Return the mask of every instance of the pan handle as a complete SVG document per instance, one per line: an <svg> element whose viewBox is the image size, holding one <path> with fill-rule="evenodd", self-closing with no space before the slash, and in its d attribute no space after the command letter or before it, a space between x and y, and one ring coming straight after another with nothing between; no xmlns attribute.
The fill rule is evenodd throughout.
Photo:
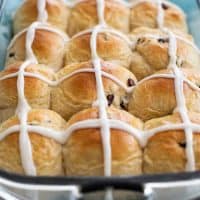
<svg viewBox="0 0 200 200"><path fill-rule="evenodd" d="M153 191L151 188L147 187L146 187L141 183L137 183L131 180L123 179L99 179L97 180L93 180L86 183L81 184L80 191L82 197L84 197L84 194L86 194L99 191L111 191L116 189L121 190L139 193L140 195L140 199L145 200L153 200ZM113 198L104 198L107 200L107 199L109 200Z"/></svg>

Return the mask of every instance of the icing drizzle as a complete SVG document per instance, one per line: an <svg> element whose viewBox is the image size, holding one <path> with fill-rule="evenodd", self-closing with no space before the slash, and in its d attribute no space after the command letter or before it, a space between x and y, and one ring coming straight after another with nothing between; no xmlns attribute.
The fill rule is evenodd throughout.
<svg viewBox="0 0 200 200"><path fill-rule="evenodd" d="M19 142L22 165L26 174L36 176L37 172L33 159L31 143L28 132L35 132L43 136L51 138L60 143L64 144L73 132L80 129L89 128L100 128L101 132L104 157L104 172L105 176L111 176L112 172L112 156L110 140L110 130L111 128L122 130L134 136L143 148L147 144L148 139L159 132L163 132L171 130L184 130L185 132L187 147L186 149L187 161L186 169L190 171L195 170L195 162L193 148L193 131L200 131L200 125L194 124L190 121L186 107L183 86L184 82L199 91L196 86L184 77L182 73L176 65L177 54L177 36L163 26L164 14L161 0L154 0L157 4L158 10L157 22L160 29L164 31L168 35L169 41L169 55L170 59L168 68L173 70L173 74L169 74L153 75L145 79L138 83L139 84L146 80L153 78L170 78L174 79L174 83L177 105L176 111L180 114L182 121L180 124L175 124L165 125L149 130L142 131L135 128L124 122L117 120L109 119L107 112L107 101L105 96L102 78L104 76L111 79L128 91L129 93L133 88L129 91L127 87L121 82L111 75L101 70L101 60L97 53L97 36L102 30L107 31L107 27L104 17L104 0L97 0L97 9L99 21L99 24L89 31L91 32L91 38L90 43L93 67L93 69L85 69L76 71L56 81L51 81L40 75L27 72L25 70L28 65L38 63L32 49L32 45L35 35L36 29L39 28L59 33L53 29L46 27L48 16L46 9L46 0L38 0L38 21L33 23L26 31L26 60L20 67L18 72L0 78L2 80L13 77L17 77L18 105L17 104L16 114L19 119L20 125L13 126L7 129L0 134L0 140L2 140L6 137L14 132L19 131ZM99 114L99 119L90 119L75 123L66 130L62 131L57 131L47 128L39 126L32 126L27 123L28 119L28 114L31 109L25 97L24 91L25 83L25 76L34 77L46 82L53 87L66 79L78 73L82 73L84 72L91 72L95 74L97 90L97 99L94 103L94 106L98 108ZM124 3L125 5L133 6L140 2L145 2L140 0L139 0L132 4ZM121 37L126 39L123 35L118 33L118 31L112 30L113 32ZM9 47L10 48L16 39L22 32L14 38ZM169 4L169 1L164 3Z"/></svg>
<svg viewBox="0 0 200 200"><path fill-rule="evenodd" d="M161 0L157 0L158 10L157 23L158 21L158 27L166 33L168 34L169 40L169 48L168 46L169 52L169 56L170 58L168 68L173 70L174 78L174 83L175 93L177 105L175 111L179 113L182 120L182 121L185 125L184 132L185 130L186 148L186 155L187 159L186 170L189 171L194 171L195 169L195 161L193 149L193 131L191 127L191 123L192 124L188 115L188 113L185 100L184 91L184 78L183 74L176 64L177 56L177 41L175 36L172 31L171 31L164 27L164 12L162 8Z"/></svg>
<svg viewBox="0 0 200 200"><path fill-rule="evenodd" d="M83 69L77 70L57 80L50 80L44 76L39 74L28 72L24 72L24 77L29 77L36 78L46 83L50 86L54 87L58 85L67 79L68 79L76 75L76 74L83 73L95 73L95 70L91 68L85 68ZM123 82L119 79L111 74L108 73L104 71L101 71L102 76L111 80L117 84L122 88L128 93L131 93L134 87L129 87ZM0 81L7 80L5 79L13 78L18 76L19 72L14 72L16 73L13 73L0 77Z"/></svg>
<svg viewBox="0 0 200 200"><path fill-rule="evenodd" d="M46 8L46 0L38 0L37 4L38 16L37 21L39 21L45 23L47 22L48 18L48 14Z"/></svg>

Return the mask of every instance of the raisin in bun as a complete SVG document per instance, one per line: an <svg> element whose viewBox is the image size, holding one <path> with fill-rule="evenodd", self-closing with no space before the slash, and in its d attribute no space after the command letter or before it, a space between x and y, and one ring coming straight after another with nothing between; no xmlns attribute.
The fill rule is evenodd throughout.
<svg viewBox="0 0 200 200"><path fill-rule="evenodd" d="M63 66L63 62L65 49L65 43L67 39L67 37L65 34L58 30L49 26L45 26L41 25L38 22L38 27L35 32L32 46L33 52L35 55L37 59L40 64L44 64L48 67L53 69L55 72ZM26 49L25 47L27 35L27 31L26 30L21 32L13 38L7 52L6 65L8 65L16 62L17 61L25 61Z"/></svg>
<svg viewBox="0 0 200 200"><path fill-rule="evenodd" d="M13 23L14 29L14 33L17 33L28 27L30 24L37 20L39 15L38 13L38 9L40 1L34 0L26 0L17 11L13 19L14 19ZM64 31L68 30L67 29L67 24L68 20L69 10L66 6L62 0L46 0L46 4L45 6L47 11L48 17L48 18L47 22L56 27Z"/></svg>
<svg viewBox="0 0 200 200"><path fill-rule="evenodd" d="M124 38L120 36L105 30L103 33L99 33L97 37L97 50L98 54L103 60L112 62L113 63L129 68L129 67L131 63L132 54L130 46ZM86 33L79 34L71 39L67 44L66 47L66 53L65 62L66 66L68 64L80 62L87 61L91 59L91 51L90 44L91 36L91 32L89 31L90 32Z"/></svg>
<svg viewBox="0 0 200 200"><path fill-rule="evenodd" d="M18 72L21 65L21 63L14 63L16 64L9 65L9 67L1 72L0 75L0 97L1 95L0 102L0 122L1 122L7 119L13 115L14 115L18 102L17 80L17 76L12 76L13 74ZM34 108L50 108L50 97L51 89L49 85L36 77L31 77L25 76L25 96L27 99L30 105ZM25 72L27 72L37 76L39 75L47 79L48 80L53 80L54 78L54 73L50 70L45 68L45 66L41 65L35 65L33 64L28 66L25 70Z"/></svg>
<svg viewBox="0 0 200 200"><path fill-rule="evenodd" d="M169 62L169 38L166 34L159 30L155 30L147 28L139 28L131 33L131 37L135 44L135 47L133 48L132 63L130 68L132 72L136 75L137 79L139 80L156 72L162 69L167 69ZM178 67L185 68L190 68L199 69L200 63L200 59L199 52L196 47L192 40L191 36L184 34L180 34L180 32L175 32L177 33L176 37L177 43L177 63Z"/></svg>
<svg viewBox="0 0 200 200"><path fill-rule="evenodd" d="M149 1L135 2L135 4L133 0L133 4L130 13L130 21L131 31L139 27L159 28L158 27L158 17L159 19L158 13L160 12L157 3L153 1ZM172 30L179 30L183 32L188 32L185 15L182 10L173 4L169 2L166 1L161 4L161 8L164 16L164 26Z"/></svg>
<svg viewBox="0 0 200 200"><path fill-rule="evenodd" d="M97 8L98 6L96 1L94 0L85 0L79 2L72 8L71 13L69 17L68 32L69 35L72 36L79 32L93 27L98 24L98 19ZM129 17L130 9L124 5L124 4L114 0L106 0L105 3L105 9L104 14L106 23L110 26L123 32L129 32Z"/></svg>
<svg viewBox="0 0 200 200"><path fill-rule="evenodd" d="M186 153L186 139L184 130L178 130L171 128L171 130L165 131L158 131L158 133L152 136L149 140L144 150L144 156L143 167L144 173L149 173L153 174L162 173L181 172L185 171L186 167L187 158ZM159 118L153 119L145 123L144 128L146 130L158 128L164 125L168 125L168 127L182 123L179 113L173 113L175 114ZM200 145L200 139L199 132L193 132L193 147L196 163L196 169L199 170L200 168L200 153L199 149ZM200 113L189 112L188 114L191 121L192 122L200 126Z"/></svg>
<svg viewBox="0 0 200 200"><path fill-rule="evenodd" d="M37 174L41 176L43 175L54 176L63 175L62 156L62 146L57 142L53 139L48 137L42 136L39 132L35 131L29 131L28 134L31 142L33 159L36 168ZM19 121L16 115L6 121L0 125L0 129L1 135L0 133L1 138L0 145L0 168L3 170L20 174L26 174L22 165L22 161L20 153L19 134L19 130L7 135L7 136L2 138L2 134L11 127L19 125ZM33 126L39 126L55 130L55 135L57 133L56 131L60 131L66 128L66 123L59 115L52 111L48 110L31 110L28 115L27 124ZM29 149L22 149L23 151L25 152ZM29 162L27 159L25 162Z"/></svg>
<svg viewBox="0 0 200 200"><path fill-rule="evenodd" d="M66 175L71 176L100 176L104 175L104 156L100 128L86 128L72 132L69 138L63 147L64 162L64 166ZM112 154L112 175L133 175L142 173L142 150L139 144L136 139L125 131L116 129L110 129L111 141L110 145ZM143 124L140 120L132 116L128 113L124 111L112 108L108 108L107 111L109 119L119 120L133 127L140 129L142 128ZM69 127L79 122L86 120L99 118L98 108L90 108L79 113L75 115L69 120L68 125Z"/></svg>
<svg viewBox="0 0 200 200"><path fill-rule="evenodd" d="M60 83L52 89L52 109L57 112L66 119L68 119L74 114L80 111L93 105L97 98L97 89L95 75L93 66L91 62L83 62L69 65L64 68L57 73L57 81ZM109 107L112 105L118 108L125 109L127 108L127 102L131 88L135 85L137 81L135 77L131 72L124 68L117 65L114 65L108 62L102 62L102 72L107 74L102 74L103 80L104 90L107 97Z"/></svg>
<svg viewBox="0 0 200 200"><path fill-rule="evenodd" d="M173 77L173 74L171 70L165 70L157 73L153 76L148 77L139 82L134 89L130 99L128 108L129 112L140 118L145 121L154 118L165 116L172 113L177 106L175 92L175 85L174 78L169 78L170 73ZM187 108L192 111L200 112L200 95L198 86L200 85L200 77L198 72L190 69L186 69L182 70L183 75L184 73L185 78L189 79L189 84L187 80L184 83L184 92L186 104Z"/></svg>

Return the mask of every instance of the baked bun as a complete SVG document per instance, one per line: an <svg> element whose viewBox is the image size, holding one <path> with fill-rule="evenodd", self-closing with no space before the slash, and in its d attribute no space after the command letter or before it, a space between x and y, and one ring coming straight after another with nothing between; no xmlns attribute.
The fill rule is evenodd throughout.
<svg viewBox="0 0 200 200"><path fill-rule="evenodd" d="M85 0L77 3L72 9L69 18L68 32L69 36L72 36L79 32L89 28L91 28L98 24L98 19L97 8L98 6L96 1L94 0ZM124 5L125 4L118 1L112 0L106 0L105 3L105 11L104 9L105 22L110 26L123 32L128 33L129 31L129 19L130 9Z"/></svg>
<svg viewBox="0 0 200 200"><path fill-rule="evenodd" d="M158 20L158 16L159 10L158 5L156 2L152 1L144 1L140 2L136 1L135 4L133 0L133 4L130 13L130 23L131 31L139 27L159 28ZM168 28L172 30L179 30L187 33L187 29L186 18L182 10L173 4L167 1L166 1L161 4L161 8L164 16L164 22L163 26Z"/></svg>
<svg viewBox="0 0 200 200"><path fill-rule="evenodd" d="M63 66L63 62L65 49L65 44L67 37L65 34L58 31L54 28L47 26L41 26L39 25L36 29L32 46L33 51L37 59L39 64L44 64L55 71L59 69ZM25 46L27 33L28 32L24 31L16 35L8 48L7 56L6 61L6 65L9 65L16 62L17 61L23 61L25 60L26 50Z"/></svg>
<svg viewBox="0 0 200 200"><path fill-rule="evenodd" d="M67 66L61 70L57 74L57 81L62 80L57 86L52 89L52 109L58 113L67 120L74 114L86 108L91 107L97 98L97 89L94 70L93 66L91 62L84 62L82 63L72 64ZM103 77L103 82L105 94L107 98L108 104L110 106L112 105L118 108L123 109L127 109L127 103L131 89L135 85L137 81L135 77L131 72L124 68L117 65L112 64L108 62L102 62L102 72L107 73L101 77Z"/></svg>
<svg viewBox="0 0 200 200"><path fill-rule="evenodd" d="M103 150L101 133L99 128L84 128L72 132L66 143L63 147L64 162L64 166L66 175L71 176L100 176L104 175L104 157ZM112 175L132 175L141 174L142 166L142 150L139 144L135 138L131 135L124 131L116 129L110 129L111 140L112 164ZM122 121L131 126L140 129L142 128L143 124L140 120L132 116L128 113L124 111L113 108L109 108L107 111L109 119L113 119ZM68 122L68 126L72 126L75 123L90 119L95 119L99 118L98 109L92 108L80 112L72 117Z"/></svg>
<svg viewBox="0 0 200 200"><path fill-rule="evenodd" d="M37 0L26 0L22 5L17 11L14 17L13 23L14 29L14 33L17 33L28 27L30 25L35 21L36 21L39 16L38 7L41 2ZM62 0L44 0L46 1L46 5L45 5L48 16L48 18L47 22L56 27L64 31L68 30L67 29L67 24L68 20L69 10L66 6Z"/></svg>
<svg viewBox="0 0 200 200"><path fill-rule="evenodd" d="M131 49L129 45L126 40L118 35L115 34L105 30L103 33L99 33L97 37L97 51L99 55L103 60L111 62L127 68L129 68L129 67L131 63L132 54ZM87 33L79 34L71 39L67 44L66 46L66 50L65 65L67 65L73 63L82 62L87 61L91 59L91 52L90 45L91 33L90 31Z"/></svg>
<svg viewBox="0 0 200 200"><path fill-rule="evenodd" d="M150 138L144 150L144 158L143 167L144 173L149 173L153 174L162 173L181 172L185 171L186 167L187 158L186 153L187 144L185 134L183 130L178 130L171 128L171 130L165 131L160 131L156 134ZM146 122L144 126L145 130L148 130L158 128L164 125L168 125L168 127L179 124L181 124L182 121L179 114L175 112L175 114L151 120ZM200 145L200 137L199 132L193 131L193 147L196 163L196 169L199 170L200 168L200 153L199 149ZM192 113L188 113L188 114L191 121L196 124L200 125L200 113Z"/></svg>
<svg viewBox="0 0 200 200"><path fill-rule="evenodd" d="M9 66L8 69L3 70L0 74L0 97L1 95L0 102L0 122L4 121L5 120L14 115L18 102L17 80L17 76L12 77L13 74L18 72L21 65L21 63L16 63ZM32 108L45 108L47 109L50 108L50 95L51 89L49 85L36 77L30 77L26 76L25 79L25 96ZM50 70L46 69L45 66L32 64L27 67L25 71L26 72L32 73L34 75L39 75L47 79L48 80L53 80L54 76L54 73Z"/></svg>
<svg viewBox="0 0 200 200"><path fill-rule="evenodd" d="M53 139L43 136L39 133L31 130L28 134L29 136L32 148L32 153L33 159L36 169L38 175L58 176L63 174L62 161L62 146L57 142ZM20 174L26 174L22 165L19 142L19 131L16 131L3 138L0 142L0 168L9 172L14 172ZM58 131L65 129L66 125L65 121L57 114L55 112L48 110L33 110L29 112L27 124L34 127L36 126L45 127L54 130L56 135ZM1 138L4 131L14 126L19 125L19 119L15 116L2 123L0 127ZM28 151L28 149L24 149L24 152ZM27 147L27 142L25 148ZM28 160L25 161L28 162Z"/></svg>
<svg viewBox="0 0 200 200"><path fill-rule="evenodd" d="M140 118L145 121L154 118L162 117L171 114L177 106L175 92L175 87L174 78L168 78L168 75L173 75L172 70L163 70L154 75L147 78L138 83L134 89L128 105L128 111L135 116ZM200 94L199 90L200 80L200 76L198 72L190 69L185 69L181 71L190 82L184 82L184 92L186 104L187 108L192 111L200 112Z"/></svg>
<svg viewBox="0 0 200 200"><path fill-rule="evenodd" d="M131 33L131 38L135 43L135 47L133 48L132 63L130 69L136 76L138 80L140 80L145 77L150 75L162 69L167 69L169 62L169 38L166 34L159 30L155 30L147 28L139 28ZM177 66L183 68L189 68L198 69L199 71L200 61L199 51L195 45L192 41L192 37L184 34L177 33L176 38L177 36Z"/></svg>

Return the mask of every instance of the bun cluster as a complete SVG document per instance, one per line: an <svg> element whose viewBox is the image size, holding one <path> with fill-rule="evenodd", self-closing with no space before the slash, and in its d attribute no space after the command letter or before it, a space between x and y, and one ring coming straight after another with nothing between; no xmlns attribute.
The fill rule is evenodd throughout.
<svg viewBox="0 0 200 200"><path fill-rule="evenodd" d="M188 35L185 16L182 10L175 5L167 1L136 0L128 3L121 0L83 0L66 3L60 0L26 0L17 11L14 18L14 36L8 48L5 68L0 74L0 168L7 171L34 176L46 175L51 176L92 176L135 175L146 173L158 173L188 171L200 169L200 107L200 52L193 41L192 36Z"/></svg>

